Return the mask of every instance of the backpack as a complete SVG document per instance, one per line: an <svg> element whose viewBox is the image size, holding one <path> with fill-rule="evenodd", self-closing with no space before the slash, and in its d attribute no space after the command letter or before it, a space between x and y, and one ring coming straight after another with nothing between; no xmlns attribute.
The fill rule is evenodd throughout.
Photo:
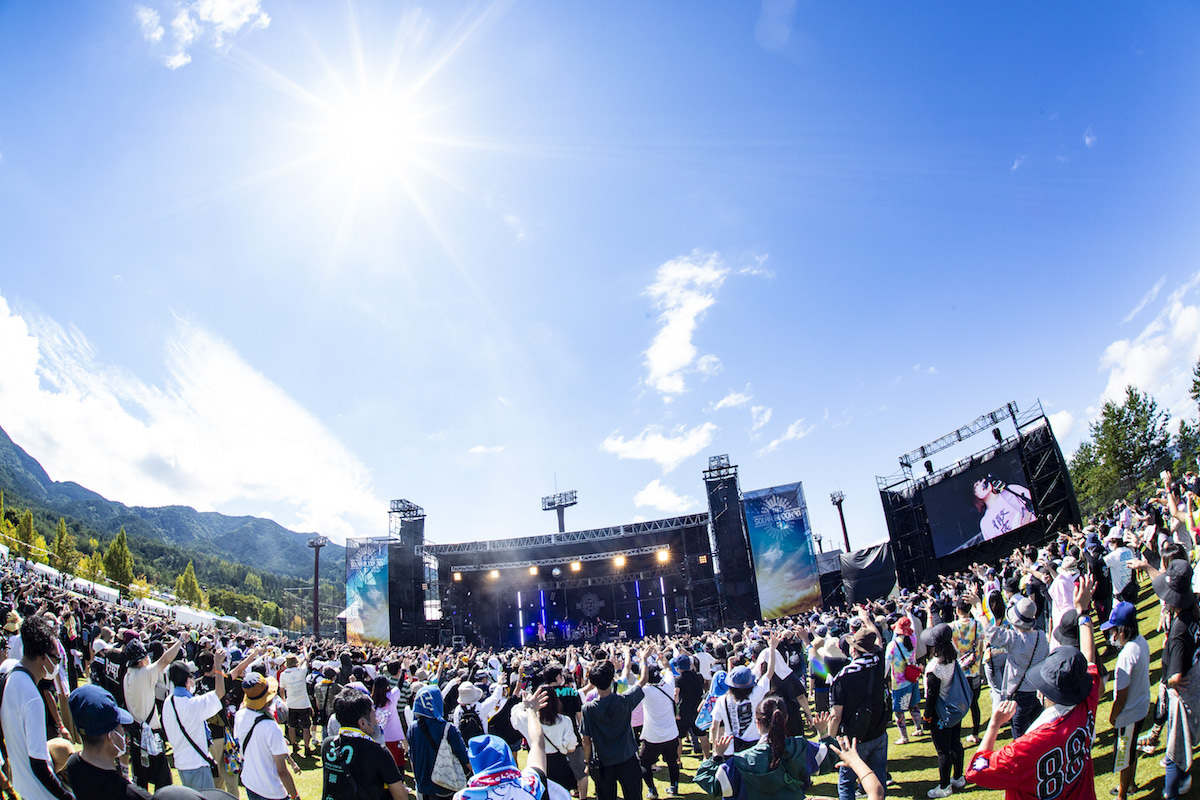
<svg viewBox="0 0 1200 800"><path fill-rule="evenodd" d="M482 721L476 708L473 704L472 706L466 706L461 709L460 717L457 726L463 738L464 742L476 737L481 736L485 733Z"/></svg>
<svg viewBox="0 0 1200 800"><path fill-rule="evenodd" d="M965 673L956 660L948 691L937 699L936 709L938 718L938 723L942 729L947 729L959 724L966 715L971 705L973 696Z"/></svg>

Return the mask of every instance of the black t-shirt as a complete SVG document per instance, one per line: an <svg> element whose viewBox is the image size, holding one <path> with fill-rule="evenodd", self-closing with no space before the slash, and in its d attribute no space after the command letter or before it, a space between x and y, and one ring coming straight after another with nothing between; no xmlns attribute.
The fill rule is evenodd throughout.
<svg viewBox="0 0 1200 800"><path fill-rule="evenodd" d="M695 715L699 705L704 696L704 680L695 670L686 670L681 672L676 681L676 686L679 692L679 705L681 715Z"/></svg>
<svg viewBox="0 0 1200 800"><path fill-rule="evenodd" d="M870 741L886 733L890 706L887 696L885 664L879 652L858 655L832 680L830 700L831 706L842 706L841 734L858 738L860 742Z"/></svg>
<svg viewBox="0 0 1200 800"><path fill-rule="evenodd" d="M1193 616L1191 609L1187 609L1176 616L1169 629L1167 641L1164 648L1163 660L1167 678L1177 675L1187 676L1191 668L1200 636L1200 622Z"/></svg>
<svg viewBox="0 0 1200 800"><path fill-rule="evenodd" d="M322 800L383 800L389 796L386 785L400 783L402 777L391 755L384 747L368 737L349 734L340 734L325 741L322 754L323 772Z"/></svg>
<svg viewBox="0 0 1200 800"><path fill-rule="evenodd" d="M119 771L101 769L83 760L78 752L68 758L64 770L71 788L78 800L151 800L152 796L149 792L128 781Z"/></svg>

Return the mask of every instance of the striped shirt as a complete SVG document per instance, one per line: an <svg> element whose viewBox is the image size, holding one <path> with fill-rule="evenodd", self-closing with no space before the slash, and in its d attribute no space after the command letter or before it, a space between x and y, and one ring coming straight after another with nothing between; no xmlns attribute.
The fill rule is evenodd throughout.
<svg viewBox="0 0 1200 800"><path fill-rule="evenodd" d="M1037 690L1026 674L1030 667L1037 664L1048 655L1049 647L1045 634L1038 630L1023 630L993 624L985 627L985 637L993 647L998 645L1004 647L1008 657L1000 690L1003 695L1010 696L1017 692L1031 692Z"/></svg>

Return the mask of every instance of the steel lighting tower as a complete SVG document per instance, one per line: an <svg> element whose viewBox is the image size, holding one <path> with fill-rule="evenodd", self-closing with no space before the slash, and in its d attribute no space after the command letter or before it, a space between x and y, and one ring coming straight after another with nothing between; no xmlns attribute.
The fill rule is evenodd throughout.
<svg viewBox="0 0 1200 800"><path fill-rule="evenodd" d="M833 505L837 507L843 532L846 554L851 552L843 509L843 504L845 497L844 492L838 490L831 493L830 498Z"/></svg>
<svg viewBox="0 0 1200 800"><path fill-rule="evenodd" d="M541 500L543 511L556 510L558 519L558 529L560 533L565 533L565 508L573 506L577 504L577 490L571 490L544 497Z"/></svg>
<svg viewBox="0 0 1200 800"><path fill-rule="evenodd" d="M314 638L319 638L319 557L320 549L329 544L328 538L320 535L309 538L307 546L314 550L314 570L313 593L313 634Z"/></svg>

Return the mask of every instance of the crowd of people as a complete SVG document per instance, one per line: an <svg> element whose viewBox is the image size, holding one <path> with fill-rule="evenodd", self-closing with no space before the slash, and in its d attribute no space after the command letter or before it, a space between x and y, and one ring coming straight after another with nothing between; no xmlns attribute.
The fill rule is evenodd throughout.
<svg viewBox="0 0 1200 800"><path fill-rule="evenodd" d="M269 640L243 633L201 630L82 594L41 577L18 560L0 563L0 617L5 619L0 672L1 794L7 798L229 798L276 800L300 797L299 778L307 770L320 770L321 800L399 798L488 800L657 798L661 769L669 797L699 790L718 798L803 798L819 775L836 770L838 800L915 792L889 770L889 757L927 735L937 754L937 785L920 791L935 799L977 787L1004 789L1011 800L1091 800L1097 771L1116 773L1118 800L1163 772L1163 800L1188 794L1193 744L1200 733L1200 677L1190 674L1200 647L1200 578L1194 569L1200 520L1196 476L1188 474L1139 507L1125 503L1039 547L1021 548L1002 561L942 576L937 583L846 609L821 609L805 616L699 633L649 637L637 642L506 649L354 646L329 640ZM1159 600L1150 620L1166 633L1160 658L1152 658L1136 603L1154 596ZM1097 731L1112 728L1113 752L1097 751ZM700 760L690 776L682 769L685 752ZM1112 697L1107 721L1096 718L1104 696ZM1160 753L1163 760L1139 765L1138 755Z"/></svg>

